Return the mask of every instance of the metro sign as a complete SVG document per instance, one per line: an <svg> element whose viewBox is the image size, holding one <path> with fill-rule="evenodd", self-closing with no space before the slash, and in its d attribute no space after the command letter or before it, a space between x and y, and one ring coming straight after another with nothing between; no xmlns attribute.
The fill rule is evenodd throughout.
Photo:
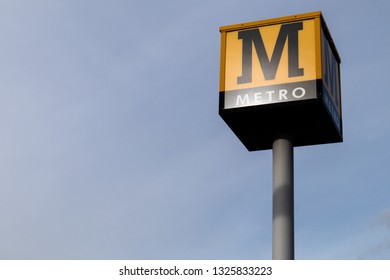
<svg viewBox="0 0 390 280"><path fill-rule="evenodd" d="M296 146L341 142L342 138L340 75L339 67L340 59L325 22L320 12L306 14L221 27L220 107L219 112L221 116L246 147L249 151L268 149L272 147L273 140L282 135L288 135Z"/></svg>

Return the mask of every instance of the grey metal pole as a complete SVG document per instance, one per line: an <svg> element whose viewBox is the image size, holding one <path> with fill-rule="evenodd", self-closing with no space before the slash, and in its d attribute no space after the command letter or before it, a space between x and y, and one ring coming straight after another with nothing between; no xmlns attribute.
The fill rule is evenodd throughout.
<svg viewBox="0 0 390 280"><path fill-rule="evenodd" d="M293 146L292 141L287 138L281 138L273 141L273 209L272 258L275 260L294 260L294 195Z"/></svg>

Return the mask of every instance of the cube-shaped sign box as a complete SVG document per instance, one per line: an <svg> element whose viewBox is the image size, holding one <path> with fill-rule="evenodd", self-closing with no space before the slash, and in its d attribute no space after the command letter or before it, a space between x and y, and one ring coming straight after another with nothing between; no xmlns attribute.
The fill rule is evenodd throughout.
<svg viewBox="0 0 390 280"><path fill-rule="evenodd" d="M293 142L294 146L301 146L339 142L343 141L342 124L340 78L340 58L324 20L320 11L311 13L221 27L221 50L219 114L249 151L271 149L274 140L281 137L289 137Z"/></svg>

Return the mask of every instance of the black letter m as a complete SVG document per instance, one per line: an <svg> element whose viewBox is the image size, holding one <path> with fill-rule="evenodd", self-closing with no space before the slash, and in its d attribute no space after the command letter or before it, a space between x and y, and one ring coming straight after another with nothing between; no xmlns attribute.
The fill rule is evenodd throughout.
<svg viewBox="0 0 390 280"><path fill-rule="evenodd" d="M303 29L303 22L296 22L298 23L285 24L281 26L273 52L271 58L269 60L259 29L246 30L238 32L238 39L243 40L242 51L242 76L237 78L237 83L240 84L252 82L252 42L254 46L264 75L265 80L270 80L275 79L276 74L280 61L285 44L288 37L288 73L289 77L303 76L305 69L299 68L298 49L298 31Z"/></svg>

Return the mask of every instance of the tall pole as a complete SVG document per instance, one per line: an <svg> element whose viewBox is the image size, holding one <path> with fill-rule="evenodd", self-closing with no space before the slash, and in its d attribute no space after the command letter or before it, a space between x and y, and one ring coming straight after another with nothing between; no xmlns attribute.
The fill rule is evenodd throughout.
<svg viewBox="0 0 390 280"><path fill-rule="evenodd" d="M275 260L294 260L294 187L293 154L293 144L291 140L286 137L277 139L273 143L273 218L272 241L272 258Z"/></svg>

